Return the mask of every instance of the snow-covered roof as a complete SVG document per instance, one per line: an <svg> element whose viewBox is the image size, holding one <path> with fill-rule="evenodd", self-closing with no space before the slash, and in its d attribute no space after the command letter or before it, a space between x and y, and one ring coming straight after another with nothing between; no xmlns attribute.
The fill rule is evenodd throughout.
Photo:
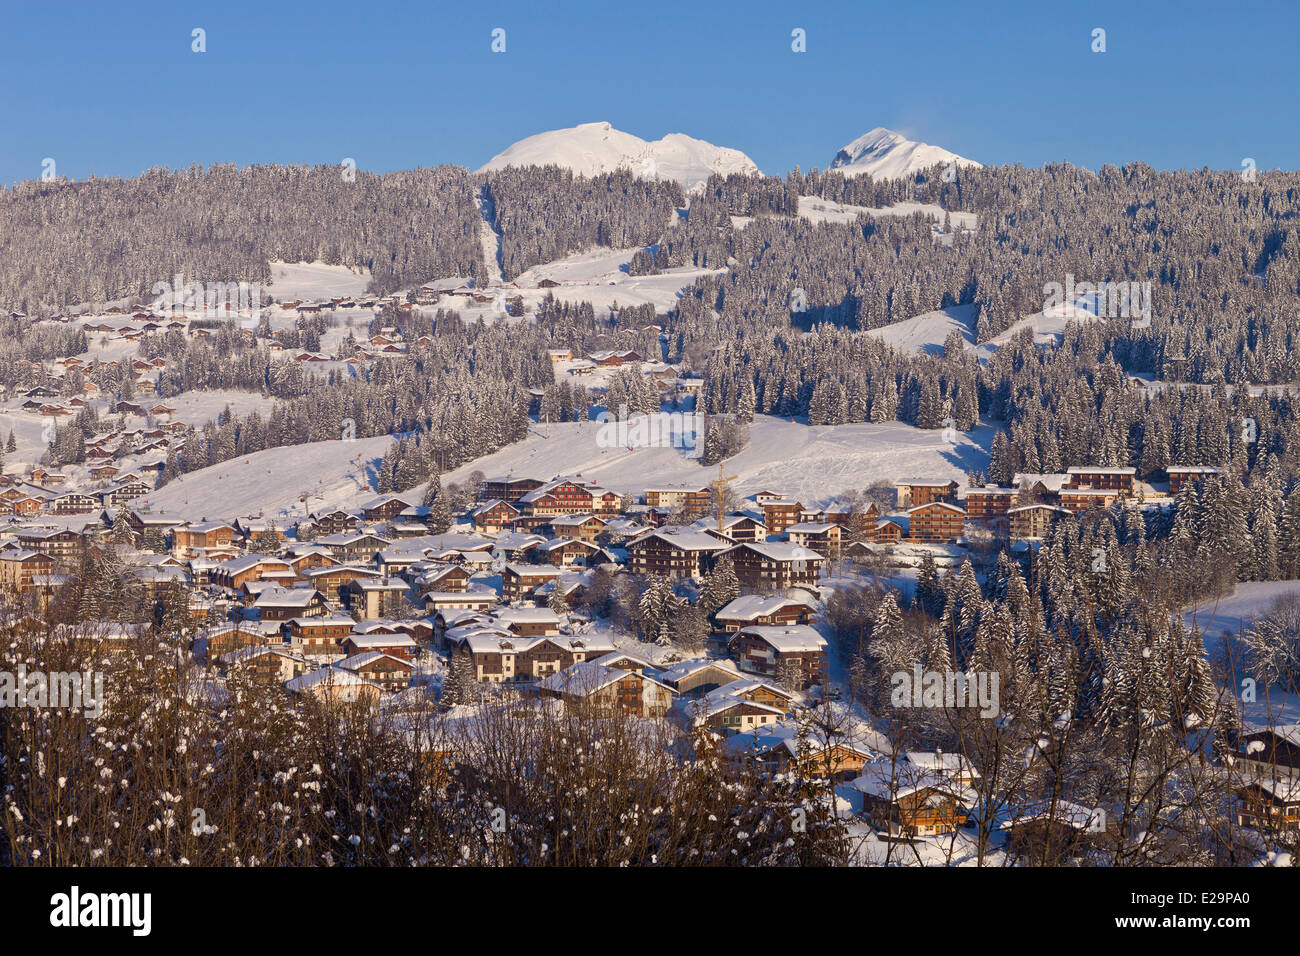
<svg viewBox="0 0 1300 956"><path fill-rule="evenodd" d="M964 806L972 806L978 801L978 795L973 789L946 776L900 763L893 765L886 761L865 765L862 774L851 782L850 786L866 794L885 800L893 800L910 795L922 790L934 790L950 796Z"/></svg>
<svg viewBox="0 0 1300 956"><path fill-rule="evenodd" d="M652 538L656 538L666 542L676 548L687 551L705 551L714 552L726 550L727 544L715 537L704 533L684 530L678 531L669 531L661 529L637 540L639 544Z"/></svg>
<svg viewBox="0 0 1300 956"><path fill-rule="evenodd" d="M817 560L824 560L824 556L806 547L787 542L744 542L727 549L726 553L742 549L756 552L770 560L785 562Z"/></svg>
<svg viewBox="0 0 1300 956"><path fill-rule="evenodd" d="M603 655L595 660L595 663L599 663L604 666L613 667L615 661L628 661L642 668L649 668L657 672L659 668L655 663L643 657L623 651L615 651Z"/></svg>
<svg viewBox="0 0 1300 956"><path fill-rule="evenodd" d="M261 591L256 600L255 607L305 607L312 603L313 599L320 597L320 592L312 588L286 588L273 586Z"/></svg>
<svg viewBox="0 0 1300 956"><path fill-rule="evenodd" d="M418 647L418 642L408 634L402 633L354 633L347 636L346 640L358 648L395 647Z"/></svg>
<svg viewBox="0 0 1300 956"><path fill-rule="evenodd" d="M739 705L756 708L778 719L785 716L785 712L782 708L754 701L732 694L723 694L715 696L716 691L699 699L686 702L682 706L687 716L694 722L699 722ZM729 684L717 690L726 690Z"/></svg>
<svg viewBox="0 0 1300 956"><path fill-rule="evenodd" d="M391 655L376 651L366 651L345 658L337 662L335 666L350 671L356 671L380 660L388 660L394 662L403 668L409 670L413 669L413 665L408 661Z"/></svg>
<svg viewBox="0 0 1300 956"><path fill-rule="evenodd" d="M749 594L735 598L716 613L716 618L732 620L753 620L759 617L772 614L792 605L796 605L808 608L809 603L801 599L770 595Z"/></svg>
<svg viewBox="0 0 1300 956"><path fill-rule="evenodd" d="M949 752L927 751L906 751L902 756L907 763L918 768L931 771L945 773L960 773L976 775L973 767L968 759L963 755Z"/></svg>
<svg viewBox="0 0 1300 956"><path fill-rule="evenodd" d="M480 628L478 632L466 635L462 641L475 653L498 653L505 652L513 654L523 653L543 643L549 642L570 652L583 651L589 654L610 652L616 649L613 642L603 637L554 635L548 636L522 637L508 631ZM452 639L452 633L448 632L448 638Z"/></svg>
<svg viewBox="0 0 1300 956"><path fill-rule="evenodd" d="M744 627L733 637L741 635L752 635L759 638L779 652L786 653L823 651L827 646L827 641L809 625L774 626L770 625Z"/></svg>
<svg viewBox="0 0 1300 956"><path fill-rule="evenodd" d="M1030 504L1012 507L1008 509L1008 514L1022 512L1037 509L1044 509L1062 514L1069 514L1073 513L1067 509L1043 503L1032 503Z"/></svg>
<svg viewBox="0 0 1300 956"><path fill-rule="evenodd" d="M403 497L397 495L389 494L370 499L361 506L362 510L371 510L377 508L394 501L401 503L405 509L412 506L410 501Z"/></svg>
<svg viewBox="0 0 1300 956"><path fill-rule="evenodd" d="M909 515L923 510L936 507L944 508L960 514L965 514L965 511L959 506L949 502L943 501L933 501L907 509Z"/></svg>
<svg viewBox="0 0 1300 956"><path fill-rule="evenodd" d="M564 572L560 568L548 565L530 565L515 563L507 563L505 570L522 577L535 577L548 575L557 576Z"/></svg>
<svg viewBox="0 0 1300 956"><path fill-rule="evenodd" d="M374 687L379 690L379 685L358 675L352 671L330 666L307 672L286 682L284 687L291 692L303 692L322 685L342 685Z"/></svg>
<svg viewBox="0 0 1300 956"><path fill-rule="evenodd" d="M514 624L553 624L558 627L560 620L555 611L549 608L502 608L493 615L495 621L507 626Z"/></svg>
<svg viewBox="0 0 1300 956"><path fill-rule="evenodd" d="M552 527L563 527L580 526L585 523L594 520L604 524L607 522L604 518L588 513L584 514L574 514L554 517L548 520Z"/></svg>
<svg viewBox="0 0 1300 956"><path fill-rule="evenodd" d="M1072 802L1058 799L1053 807L1049 801L1025 807L999 825L1004 829L1037 821L1046 820L1063 824L1082 831L1099 829L1105 822L1105 811L1099 808L1088 808Z"/></svg>
<svg viewBox="0 0 1300 956"><path fill-rule="evenodd" d="M1015 473L1011 483L1018 488L1027 482L1030 486L1041 483L1046 490L1057 493L1069 479L1068 474L1056 473Z"/></svg>
<svg viewBox="0 0 1300 956"><path fill-rule="evenodd" d="M571 696L588 696L599 691L605 687L629 676L633 672L606 666L594 661L582 661L554 674L549 675L537 683L537 688ZM641 675L642 680L663 688L671 694L676 694L670 687L653 678Z"/></svg>
<svg viewBox="0 0 1300 956"><path fill-rule="evenodd" d="M660 676L664 680L671 683L675 683L703 670L714 668L725 672L733 676L735 680L740 680L742 676L740 672L730 660L696 659L679 662L662 671Z"/></svg>
<svg viewBox="0 0 1300 956"><path fill-rule="evenodd" d="M591 542L577 538L559 538L545 544L542 548L543 553L548 553L571 547L585 549L591 552L596 552L601 550L600 546Z"/></svg>
<svg viewBox="0 0 1300 956"><path fill-rule="evenodd" d="M345 546L353 544L365 538L373 538L384 544L392 543L387 539L373 532L356 530L352 531L340 532L317 538L314 542L325 547Z"/></svg>
<svg viewBox="0 0 1300 956"><path fill-rule="evenodd" d="M223 561L216 566L218 570L233 575L253 568L265 563L273 563L288 566L286 562L282 559L263 554L249 554Z"/></svg>
<svg viewBox="0 0 1300 956"><path fill-rule="evenodd" d="M786 528L787 533L821 534L827 532L831 529L837 527L844 527L838 523L824 522L800 522Z"/></svg>
<svg viewBox="0 0 1300 956"><path fill-rule="evenodd" d="M350 627L355 623L349 615L338 613L331 614L290 618L288 623L302 627L312 627L335 626L346 624Z"/></svg>

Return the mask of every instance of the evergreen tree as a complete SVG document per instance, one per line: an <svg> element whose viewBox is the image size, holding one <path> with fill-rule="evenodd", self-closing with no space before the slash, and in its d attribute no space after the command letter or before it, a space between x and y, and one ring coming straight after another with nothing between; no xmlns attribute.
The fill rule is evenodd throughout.
<svg viewBox="0 0 1300 956"><path fill-rule="evenodd" d="M666 577L657 575L650 578L638 604L639 615L642 621L643 633L663 646L669 643L671 618L679 605L679 601L672 589L671 583Z"/></svg>
<svg viewBox="0 0 1300 956"><path fill-rule="evenodd" d="M261 550L268 554L276 555L283 549L284 543L275 521L271 520L268 524L267 528L261 539Z"/></svg>
<svg viewBox="0 0 1300 956"><path fill-rule="evenodd" d="M705 575L697 605L704 614L711 616L740 595L740 584L735 572L733 563L730 558L724 557L719 559L711 571Z"/></svg>
<svg viewBox="0 0 1300 956"><path fill-rule="evenodd" d="M945 597L939 578L937 566L931 553L926 552L922 557L918 573L915 594L915 605L926 613L932 616L938 615L944 606Z"/></svg>
<svg viewBox="0 0 1300 956"><path fill-rule="evenodd" d="M442 491L440 477L435 475L431 490L434 492L428 518L428 527L433 534L441 534L446 533L452 524L453 518L449 495Z"/></svg>
<svg viewBox="0 0 1300 956"><path fill-rule="evenodd" d="M440 701L446 705L469 704L475 699L477 682L475 665L472 654L467 646L461 645L452 653L447 674L443 683Z"/></svg>

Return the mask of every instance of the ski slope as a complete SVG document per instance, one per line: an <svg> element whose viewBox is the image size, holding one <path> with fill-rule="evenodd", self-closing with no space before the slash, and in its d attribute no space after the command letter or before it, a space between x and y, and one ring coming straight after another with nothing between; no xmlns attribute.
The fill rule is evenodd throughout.
<svg viewBox="0 0 1300 956"><path fill-rule="evenodd" d="M742 496L761 491L780 492L810 502L867 486L876 481L915 475L958 480L964 487L967 470L986 470L994 429L983 425L970 434L957 433L950 444L939 430L922 430L897 422L815 426L759 415L751 427L751 441L744 451L724 463L725 475L738 477L731 487ZM468 464L444 476L444 482L464 480L477 470L488 476L510 474L548 479L559 474L591 480L619 493L641 493L646 487L681 484L701 485L717 477L717 467L706 467L677 448L609 448L598 445L599 424L595 422L536 425L524 441Z"/></svg>
<svg viewBox="0 0 1300 956"><path fill-rule="evenodd" d="M372 481L376 466L393 440L387 436L349 441L328 441L272 449L231 460L186 474L138 501L153 514L173 515L191 520L203 518L228 520L261 514L288 525L309 511L355 506L375 496Z"/></svg>

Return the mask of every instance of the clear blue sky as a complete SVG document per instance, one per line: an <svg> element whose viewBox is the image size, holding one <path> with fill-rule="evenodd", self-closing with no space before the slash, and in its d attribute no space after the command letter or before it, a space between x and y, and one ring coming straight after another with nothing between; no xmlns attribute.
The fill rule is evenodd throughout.
<svg viewBox="0 0 1300 956"><path fill-rule="evenodd" d="M131 176L149 167L221 162L338 163L346 156L375 172L452 162L474 168L514 141L538 131L601 120L651 140L674 130L745 151L768 173L827 165L838 148L869 128L882 125L986 163L1071 161L1091 168L1140 159L1162 168L1237 168L1250 156L1261 169L1300 167L1300 105L1296 47L1300 31L1300 2L1113 2L926 0L730 3L609 0L599 3L318 0L303 3L167 2L43 4L10 0L2 18L0 184L39 177L43 158L55 158L60 176ZM191 53L191 29L206 29L207 53ZM791 52L791 30L806 30L807 53ZM506 53L492 54L490 32L506 29ZM1090 52L1094 27L1106 29L1106 53Z"/></svg>

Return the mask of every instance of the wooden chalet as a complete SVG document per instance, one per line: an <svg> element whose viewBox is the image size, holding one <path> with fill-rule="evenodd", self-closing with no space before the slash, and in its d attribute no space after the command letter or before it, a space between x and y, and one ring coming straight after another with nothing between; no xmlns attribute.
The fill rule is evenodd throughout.
<svg viewBox="0 0 1300 956"><path fill-rule="evenodd" d="M926 543L950 543L959 539L963 534L967 514L965 510L947 500L935 500L909 508L907 515L909 521L908 540Z"/></svg>
<svg viewBox="0 0 1300 956"><path fill-rule="evenodd" d="M910 508L934 502L952 502L956 500L959 483L955 480L912 478L901 481L896 484L897 494L897 507L902 508Z"/></svg>
<svg viewBox="0 0 1300 956"><path fill-rule="evenodd" d="M748 626L732 635L728 644L730 655L740 669L757 675L791 681L795 685L792 689L801 690L812 684L824 684L827 678L826 641L812 627L805 625L784 626Z"/></svg>

